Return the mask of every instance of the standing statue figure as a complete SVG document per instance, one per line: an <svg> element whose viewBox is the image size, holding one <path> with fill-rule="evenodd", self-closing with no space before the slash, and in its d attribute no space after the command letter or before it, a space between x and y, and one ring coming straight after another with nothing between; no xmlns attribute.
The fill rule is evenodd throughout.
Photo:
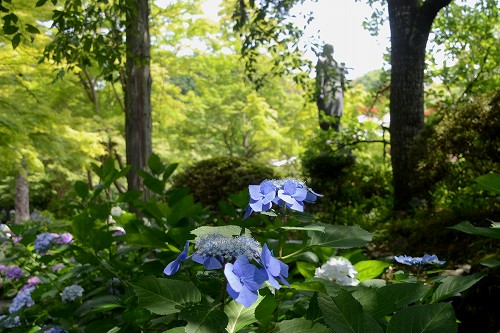
<svg viewBox="0 0 500 333"><path fill-rule="evenodd" d="M324 130L331 128L338 132L340 129L340 119L343 113L344 86L345 84L345 70L343 64L339 65L333 58L334 47L329 44L324 44L322 53L319 55L316 67L316 83L315 98L318 109L320 128Z"/></svg>

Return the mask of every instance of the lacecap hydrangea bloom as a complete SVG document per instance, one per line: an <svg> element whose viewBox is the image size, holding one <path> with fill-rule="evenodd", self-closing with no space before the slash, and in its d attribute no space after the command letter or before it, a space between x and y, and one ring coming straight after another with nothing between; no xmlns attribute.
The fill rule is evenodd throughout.
<svg viewBox="0 0 500 333"><path fill-rule="evenodd" d="M258 212L267 211L271 209L273 203L281 207L286 207L293 210L303 212L304 210L304 202L314 203L318 197L323 196L310 189L303 181L291 178L281 179L265 180L259 185L249 185L250 202L246 209L243 219L245 219L254 212Z"/></svg>
<svg viewBox="0 0 500 333"><path fill-rule="evenodd" d="M359 284L359 281L355 278L358 273L354 267L347 258L340 257L331 257L328 261L320 267L315 269L315 277L321 278L327 280L335 282L341 285L350 286L355 286Z"/></svg>
<svg viewBox="0 0 500 333"><path fill-rule="evenodd" d="M71 301L71 302L83 296L84 289L81 287L77 285L70 285L72 286L65 287L62 293L61 292L61 297L63 302Z"/></svg>
<svg viewBox="0 0 500 333"><path fill-rule="evenodd" d="M9 313L14 313L25 307L30 307L35 304L34 303L33 299L31 297L31 292L36 288L34 287L31 287L20 290L17 294L12 301L12 302L9 307Z"/></svg>
<svg viewBox="0 0 500 333"><path fill-rule="evenodd" d="M416 265L416 266L424 264L437 264L442 265L446 262L438 259L438 257L434 254L432 255L426 254L422 257L413 257L404 255L398 256L394 256L394 259L398 262L407 265Z"/></svg>
<svg viewBox="0 0 500 333"><path fill-rule="evenodd" d="M250 307L258 298L258 291L267 280L275 289L281 288L277 280L283 284L289 286L286 280L288 276L288 266L274 257L267 245L262 246L250 236L245 235L233 237L214 233L199 236L194 240L195 252L188 257L189 242L186 242L184 249L177 258L165 267L164 274L169 275L175 274L179 270L181 261L189 259L201 264L208 270L224 268L224 274L228 282L226 290L233 299L246 307Z"/></svg>

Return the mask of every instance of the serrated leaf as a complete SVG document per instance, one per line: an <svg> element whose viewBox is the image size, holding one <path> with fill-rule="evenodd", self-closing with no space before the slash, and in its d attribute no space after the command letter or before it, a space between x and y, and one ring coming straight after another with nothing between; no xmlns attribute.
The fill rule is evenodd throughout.
<svg viewBox="0 0 500 333"><path fill-rule="evenodd" d="M483 273L477 273L477 274L466 276L448 276L443 279L438 287L433 294L431 302L435 303L448 298L469 288L483 278L486 275Z"/></svg>
<svg viewBox="0 0 500 333"><path fill-rule="evenodd" d="M134 290L139 300L139 306L143 307L156 314L165 315L179 312L187 303L198 303L201 299L201 294L194 284L189 282L174 280L163 278L148 277L133 285Z"/></svg>
<svg viewBox="0 0 500 333"><path fill-rule="evenodd" d="M500 238L500 228L496 228L476 227L469 222L468 221L464 221L454 226L448 228L474 235L496 238Z"/></svg>
<svg viewBox="0 0 500 333"><path fill-rule="evenodd" d="M213 306L201 304L189 304L181 310L179 317L187 322L185 329L185 333L221 333L228 324L228 319L225 313L218 309L220 304Z"/></svg>
<svg viewBox="0 0 500 333"><path fill-rule="evenodd" d="M376 260L365 260L355 264L354 267L358 273L356 277L359 281L363 281L371 279L376 278L381 275L390 264L388 263Z"/></svg>
<svg viewBox="0 0 500 333"><path fill-rule="evenodd" d="M325 228L324 226L316 225L312 224L314 225L310 225L302 227L299 226L295 227L290 227L286 226L280 227L281 229L288 230L310 231L324 232Z"/></svg>
<svg viewBox="0 0 500 333"><path fill-rule="evenodd" d="M353 292L352 295L362 306L364 311L365 312L374 318L378 319L386 315L393 313L396 309L394 302L378 292L376 288L370 288L358 286L356 291Z"/></svg>
<svg viewBox="0 0 500 333"><path fill-rule="evenodd" d="M337 296L333 297L322 295L318 298L319 305L326 323L335 333L358 333L365 332L364 325L364 313L361 304L349 293L345 291L341 291Z"/></svg>
<svg viewBox="0 0 500 333"><path fill-rule="evenodd" d="M387 328L386 333L452 333L457 332L457 328L455 316L453 309L450 303L441 303L437 304L416 305L404 308L395 313L391 319Z"/></svg>
<svg viewBox="0 0 500 333"><path fill-rule="evenodd" d="M193 234L198 237L204 235L217 233L218 234L229 237L236 236L240 235L242 229L238 226L232 225L228 225L226 226L213 227L209 226L203 226L195 229L191 231L191 234Z"/></svg>
<svg viewBox="0 0 500 333"><path fill-rule="evenodd" d="M261 300L255 309L255 316L256 318L260 323L265 324L273 320L273 314L277 306L277 303L273 295L268 294Z"/></svg>
<svg viewBox="0 0 500 333"><path fill-rule="evenodd" d="M500 194L500 174L496 173L489 173L491 174L483 175L481 176L476 178L475 181L483 187L483 188L498 194Z"/></svg>
<svg viewBox="0 0 500 333"><path fill-rule="evenodd" d="M307 232L310 239L307 244L310 246L322 246L334 248L347 248L364 246L367 243L373 239L373 235L365 230L358 227L337 225L317 224L325 227L324 232L311 231Z"/></svg>
<svg viewBox="0 0 500 333"><path fill-rule="evenodd" d="M406 306L415 302L423 298L427 294L430 289L430 286L414 283L395 283L380 288L376 291L384 297L391 300L397 309Z"/></svg>
<svg viewBox="0 0 500 333"><path fill-rule="evenodd" d="M329 329L323 325L309 320L298 318L289 320L285 320L278 323L272 333L332 333Z"/></svg>
<svg viewBox="0 0 500 333"><path fill-rule="evenodd" d="M255 310L264 297L258 297L260 298L256 301L248 308L239 303L232 301L226 305L224 311L228 318L228 324L225 330L229 333L237 332L241 329L257 321L255 314Z"/></svg>

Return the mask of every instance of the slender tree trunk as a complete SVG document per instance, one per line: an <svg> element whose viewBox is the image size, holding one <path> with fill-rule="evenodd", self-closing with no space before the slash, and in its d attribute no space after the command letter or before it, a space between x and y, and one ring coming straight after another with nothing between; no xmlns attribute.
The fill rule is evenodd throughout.
<svg viewBox="0 0 500 333"><path fill-rule="evenodd" d="M412 148L416 137L424 127L424 83L425 53L426 45L433 21L439 10L449 4L452 0L428 0L422 3L418 0L388 0L389 17L391 32L391 78L390 109L391 157L393 172L394 200L394 209L399 210L404 210L408 208L410 201L413 197L418 197L422 190L421 184L415 183L418 162L421 157L413 155Z"/></svg>
<svg viewBox="0 0 500 333"><path fill-rule="evenodd" d="M25 166L23 161L21 161L22 167L21 171L17 175L15 179L16 192L15 195L15 222L16 224L30 219L29 196L29 185L26 174L27 174Z"/></svg>
<svg viewBox="0 0 500 333"><path fill-rule="evenodd" d="M126 66L125 89L125 108L126 118L125 122L126 156L127 162L132 168L127 177L129 190L144 190L142 180L137 174L137 170L145 170L147 166L147 161L152 152L152 138L151 95L150 54L149 13L148 0L126 0L127 9L126 16ZM148 197L146 190L144 200Z"/></svg>

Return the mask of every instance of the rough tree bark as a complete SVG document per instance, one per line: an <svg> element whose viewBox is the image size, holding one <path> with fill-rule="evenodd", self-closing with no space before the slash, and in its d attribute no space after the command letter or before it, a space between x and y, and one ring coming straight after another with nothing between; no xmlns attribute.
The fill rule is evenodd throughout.
<svg viewBox="0 0 500 333"><path fill-rule="evenodd" d="M449 4L452 0L427 0L423 2L419 0L388 0L389 17L391 33L391 77L390 108L391 158L393 171L394 203L395 210L403 210L407 209L412 198L419 196L424 189L415 180L419 156L414 156L411 149L417 135L424 128L424 85L425 51L427 42L433 21L439 11Z"/></svg>
<svg viewBox="0 0 500 333"><path fill-rule="evenodd" d="M125 106L126 118L125 122L126 156L127 163L132 167L127 177L129 190L144 190L142 178L138 176L137 171L146 169L148 159L152 152L152 144L151 89L152 80L150 73L150 44L148 0L126 0L126 55L125 92ZM143 198L147 199L147 190Z"/></svg>

